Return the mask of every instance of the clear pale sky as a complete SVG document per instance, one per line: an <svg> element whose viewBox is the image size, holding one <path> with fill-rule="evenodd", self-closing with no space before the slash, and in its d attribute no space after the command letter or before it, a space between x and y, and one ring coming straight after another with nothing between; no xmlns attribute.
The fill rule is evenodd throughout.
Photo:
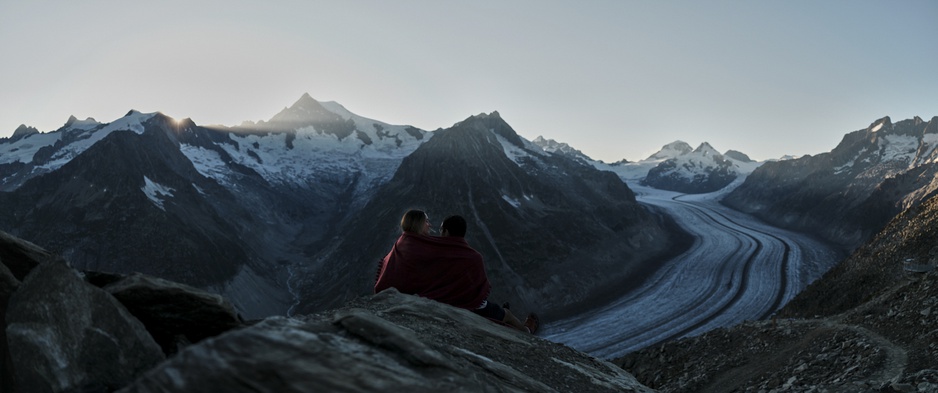
<svg viewBox="0 0 938 393"><path fill-rule="evenodd" d="M408 124L428 130L449 126L471 115L497 110L518 133L531 140L540 135L571 144L593 158L608 161L643 159L674 139L695 145L707 141L719 150L736 149L760 160L787 155L814 154L831 150L846 133L863 128L884 115L896 121L919 116L926 120L938 114L938 2L934 1L480 1L158 1L0 1L0 137L9 136L21 123L52 132L73 115L109 123L132 109L194 119L195 123L232 125L269 118L307 92L320 101L337 101L356 114L394 124Z"/></svg>

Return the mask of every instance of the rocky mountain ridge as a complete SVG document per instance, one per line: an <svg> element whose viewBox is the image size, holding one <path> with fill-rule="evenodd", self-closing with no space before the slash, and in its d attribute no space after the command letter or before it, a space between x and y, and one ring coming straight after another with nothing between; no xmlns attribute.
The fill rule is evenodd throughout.
<svg viewBox="0 0 938 393"><path fill-rule="evenodd" d="M665 145L657 152L642 160L634 162L623 161L610 164L596 162L592 163L599 169L612 171L626 181L633 181L655 188L686 193L707 193L722 189L735 181L743 179L763 163L751 160L746 154L730 149L723 155L706 142L701 143L696 149L682 141L676 141Z"/></svg>
<svg viewBox="0 0 938 393"><path fill-rule="evenodd" d="M146 114L134 111L111 123L71 118L61 129L47 133L27 133L17 139L0 140L0 202L6 208L0 214L0 227L40 241L82 268L119 272L139 271L216 291L230 297L243 313L253 316L284 314L297 299L286 285L292 267L309 261L302 248L324 240L330 230L367 201L373 192L391 177L402 159L433 135L407 126L395 126L359 117L332 103L333 113L307 95L259 127L209 128L158 113Z"/></svg>
<svg viewBox="0 0 938 393"><path fill-rule="evenodd" d="M868 128L850 133L830 152L791 160L766 163L757 169L747 178L746 182L723 199L723 203L735 209L752 214L780 227L812 233L851 250L862 244L900 212L921 202L934 194L938 187L936 180L938 153L938 117L927 122L918 117L893 124L888 116L873 122Z"/></svg>

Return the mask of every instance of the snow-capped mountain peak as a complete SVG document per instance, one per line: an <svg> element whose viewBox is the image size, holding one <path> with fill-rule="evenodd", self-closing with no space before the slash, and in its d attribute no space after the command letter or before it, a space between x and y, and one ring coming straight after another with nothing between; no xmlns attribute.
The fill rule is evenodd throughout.
<svg viewBox="0 0 938 393"><path fill-rule="evenodd" d="M868 128L869 131L874 133L880 131L885 127L888 131L892 126L891 120L889 116L886 116L872 123Z"/></svg>
<svg viewBox="0 0 938 393"><path fill-rule="evenodd" d="M741 152L734 150L728 150L722 155L726 158L735 160L744 163L751 163L756 162L747 155Z"/></svg>
<svg viewBox="0 0 938 393"><path fill-rule="evenodd" d="M693 151L692 147L684 141L677 140L663 146L660 150L643 161L661 161L680 156L689 153Z"/></svg>
<svg viewBox="0 0 938 393"><path fill-rule="evenodd" d="M594 161L579 150L574 148L566 143L558 142L552 139L546 139L542 136L539 136L533 140L532 143L538 146L546 152L557 154L565 155L572 158L580 160L587 163L591 163Z"/></svg>
<svg viewBox="0 0 938 393"><path fill-rule="evenodd" d="M84 120L80 120L73 115L69 117L69 118L63 126L68 128L83 129L90 129L95 127L101 124L93 118L89 117Z"/></svg>
<svg viewBox="0 0 938 393"><path fill-rule="evenodd" d="M307 124L319 121L329 120L337 115L325 109L318 101L311 97L308 93L304 93L292 106L285 108L270 119L267 123L294 124Z"/></svg>
<svg viewBox="0 0 938 393"><path fill-rule="evenodd" d="M25 124L21 124L20 126L16 128L13 133L9 140L9 141L14 142L18 140L22 139L35 134L39 134L39 130L33 127L27 126Z"/></svg>
<svg viewBox="0 0 938 393"><path fill-rule="evenodd" d="M708 143L707 142L703 142L692 152L705 157L721 157L722 159L722 155Z"/></svg>

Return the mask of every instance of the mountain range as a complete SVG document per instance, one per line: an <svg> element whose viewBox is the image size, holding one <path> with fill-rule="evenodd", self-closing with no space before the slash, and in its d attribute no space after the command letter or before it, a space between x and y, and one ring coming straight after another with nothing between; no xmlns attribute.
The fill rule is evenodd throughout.
<svg viewBox="0 0 938 393"><path fill-rule="evenodd" d="M782 161L754 162L738 151L720 153L705 142L696 148L677 140L641 162L602 163L565 144L540 137L531 142L517 134L498 112L472 116L448 128L430 132L360 117L333 102L319 102L307 94L268 120L234 127L200 126L190 120L134 111L110 123L72 117L60 128L47 134L23 125L0 144L0 228L51 250L33 253L41 260L63 258L82 271L85 281L106 286L124 273L140 272L188 284L226 296L242 316L309 315L310 326L291 319L270 319L243 333L277 341L288 335L363 335L385 351L394 339L412 343L406 329L418 329L405 311L364 302L333 315L327 312L370 292L377 263L398 235L397 221L408 208L423 208L437 226L445 215L462 214L469 222L468 240L485 258L495 301L511 301L515 309L543 311L547 319L570 314L632 288L654 271L658 262L684 249L692 241L667 219L639 205L625 180L685 193L726 192L721 202L781 227L812 233L853 253L850 257L806 289L778 314L790 321L758 321L638 351L614 362L635 374L640 382L664 391L718 391L728 388L909 391L938 388L936 330L935 260L938 118L892 121L887 116L847 135L831 152ZM4 271L0 294L5 298L23 284L11 314L21 328L35 317L33 299L58 295L44 286L60 283L84 296L94 292L75 283L79 273L43 262L40 271L56 280L31 279L2 248ZM420 331L430 342L449 337L440 326L471 322L442 308L431 332ZM471 356L471 363L507 375L505 368ZM390 317L409 328L393 327L374 318ZM539 343L533 357L553 351ZM6 376L12 362L5 357L0 367ZM456 351L452 362L463 362L465 352ZM910 273L909 266L925 266L924 273ZM199 350L232 341L209 341ZM568 353L560 365L581 357ZM33 334L17 327L20 337Z"/></svg>
<svg viewBox="0 0 938 393"><path fill-rule="evenodd" d="M722 154L705 141L695 149L685 142L679 140L665 145L657 152L642 160L634 162L623 160L609 164L591 159L579 151L565 144L539 137L535 142L546 150L558 152L588 163L601 170L614 172L625 181L634 181L640 184L660 189L693 194L714 192L725 188L737 180L743 181L746 176L762 164L751 159L745 154L734 150L729 150Z"/></svg>
<svg viewBox="0 0 938 393"><path fill-rule="evenodd" d="M853 250L868 240L900 212L914 206L934 195L938 187L935 177L938 159L938 117L927 122L918 117L893 124L888 116L872 122L869 127L846 134L843 139L831 152L784 161L767 162L752 173L746 181L723 199L723 203L735 209L755 215L777 226L815 234L848 250Z"/></svg>
<svg viewBox="0 0 938 393"><path fill-rule="evenodd" d="M606 291L626 291L621 282L627 276L635 286L654 261L680 250L685 243L680 231L638 205L631 191L617 176L562 154L548 152L516 134L497 112L473 116L448 129L429 132L406 126L396 126L357 116L336 103L319 102L307 95L266 121L231 127L205 127L157 113L132 112L109 124L71 118L62 128L46 134L27 129L0 143L0 204L11 207L0 213L0 225L15 235L42 244L69 259L79 269L123 273L137 271L216 291L231 299L241 312L250 317L322 310L369 292L377 262L388 250L398 232L398 219L408 208L421 207L439 220L450 214L462 214L470 223L469 241L485 256L497 298L550 313L572 308Z"/></svg>

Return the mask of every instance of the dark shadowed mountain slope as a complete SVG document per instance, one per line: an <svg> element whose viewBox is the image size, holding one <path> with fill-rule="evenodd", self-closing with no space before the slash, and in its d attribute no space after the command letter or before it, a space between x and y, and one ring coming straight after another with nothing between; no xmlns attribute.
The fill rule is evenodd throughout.
<svg viewBox="0 0 938 393"><path fill-rule="evenodd" d="M637 204L630 189L616 176L561 155L548 153L518 136L497 113L471 117L449 129L437 131L434 136L403 161L391 181L382 188L362 211L338 232L332 246L317 254L316 264L302 284L305 303L299 311L321 309L372 290L378 261L389 251L399 232L400 217L410 208L419 208L428 212L435 228L449 214L461 214L469 223L468 242L483 254L493 286L493 301L509 301L520 308L549 312L586 301L604 290L622 290L635 282L656 258L676 248L675 238L667 231L660 220Z"/></svg>
<svg viewBox="0 0 938 393"><path fill-rule="evenodd" d="M18 236L34 239L85 268L112 271L139 271L199 286L218 284L231 279L252 256L250 250L230 234L239 232L231 223L246 219L243 212L223 207L233 199L228 191L200 175L171 138L177 126L163 115L157 114L144 122L145 132L114 132L55 171L28 181L14 192L0 193L0 201L4 207L1 223ZM196 261L214 261L210 263L193 263Z"/></svg>
<svg viewBox="0 0 938 393"><path fill-rule="evenodd" d="M938 197L931 197L926 201L901 213L868 243L859 248L848 258L803 291L783 309L783 315L808 317L816 315L832 315L844 312L876 298L916 275L906 271L905 267L915 268L919 266L932 269L938 261Z"/></svg>
<svg viewBox="0 0 938 393"><path fill-rule="evenodd" d="M739 210L753 214L775 225L816 234L851 249L861 244L903 209L913 206L934 193L938 188L934 175L938 170L935 164L938 153L938 117L926 122L919 118L893 123L886 117L873 123L866 129L848 133L832 152L790 160L766 163L749 176L746 182L727 196L722 203Z"/></svg>
<svg viewBox="0 0 938 393"><path fill-rule="evenodd" d="M161 114L145 114L134 111L110 123L72 118L56 131L41 133L24 128L15 138L0 139L0 227L17 235L32 238L65 255L79 268L126 273L138 271L216 291L231 299L249 318L284 313L295 301L287 282L295 266L308 262L307 250L318 250L317 243L330 241L337 227L368 201L379 186L389 180L402 160L432 135L412 127L392 125L360 117L333 102L320 103L306 95L268 121L234 128L197 126L187 119L175 120Z"/></svg>

